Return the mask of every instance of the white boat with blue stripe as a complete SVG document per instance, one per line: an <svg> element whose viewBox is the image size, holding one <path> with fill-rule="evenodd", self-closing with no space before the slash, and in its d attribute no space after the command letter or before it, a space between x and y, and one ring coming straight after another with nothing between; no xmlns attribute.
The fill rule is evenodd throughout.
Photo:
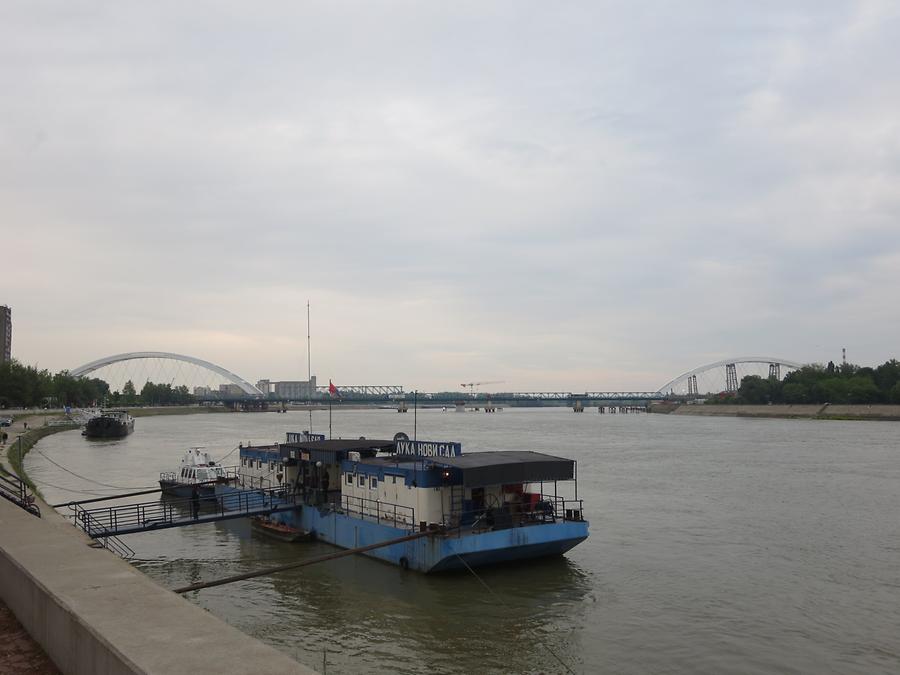
<svg viewBox="0 0 900 675"><path fill-rule="evenodd" d="M296 509L271 515L274 520L315 535L316 539L345 548L358 548L403 537L415 532L428 531L433 535L366 551L366 555L421 572L436 572L562 554L587 538L588 526L577 490L577 465L573 460L530 451L463 452L459 443L432 441L410 441L401 434L394 440L329 440L303 432L288 433L286 443L241 447L239 472L243 485L280 487L302 503Z"/></svg>

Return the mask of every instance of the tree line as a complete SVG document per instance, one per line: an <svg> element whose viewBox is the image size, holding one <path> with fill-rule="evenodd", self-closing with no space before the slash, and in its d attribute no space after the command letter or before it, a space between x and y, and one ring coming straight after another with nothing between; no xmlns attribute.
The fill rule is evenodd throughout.
<svg viewBox="0 0 900 675"><path fill-rule="evenodd" d="M900 363L894 358L875 368L846 363L836 367L832 361L825 365L811 364L789 373L781 380L756 376L743 377L736 396L717 398L709 402L728 402L754 404L825 404L867 404L900 403Z"/></svg>
<svg viewBox="0 0 900 675"><path fill-rule="evenodd" d="M174 387L170 384L157 384L147 381L138 394L132 381L126 382L121 391L111 391L108 383L101 379L74 377L66 370L52 375L48 370L21 364L16 360L0 363L0 407L83 407L137 405L183 405L195 402L195 398L185 385Z"/></svg>
<svg viewBox="0 0 900 675"><path fill-rule="evenodd" d="M104 398L109 393L109 385L103 380L96 378L77 378L64 371L54 374L45 369L39 369L35 366L25 366L14 359L0 364L0 407L47 407L55 405L89 406Z"/></svg>

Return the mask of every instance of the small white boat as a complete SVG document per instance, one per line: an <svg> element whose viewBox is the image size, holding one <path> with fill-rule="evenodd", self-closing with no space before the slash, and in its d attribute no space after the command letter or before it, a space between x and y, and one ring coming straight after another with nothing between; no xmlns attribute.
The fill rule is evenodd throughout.
<svg viewBox="0 0 900 675"><path fill-rule="evenodd" d="M195 489L201 498L215 497L216 485L227 484L236 480L237 476L229 472L222 466L215 462L200 446L190 448L183 456L179 470L175 472L167 472L161 473L159 483L163 493L186 498L192 497Z"/></svg>

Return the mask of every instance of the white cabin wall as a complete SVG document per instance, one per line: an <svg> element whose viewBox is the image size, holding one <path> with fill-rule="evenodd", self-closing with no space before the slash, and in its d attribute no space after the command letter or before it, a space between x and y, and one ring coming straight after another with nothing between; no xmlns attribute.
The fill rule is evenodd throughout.
<svg viewBox="0 0 900 675"><path fill-rule="evenodd" d="M445 487L429 487L425 488L416 488L417 497L416 520L420 522L424 521L428 523L441 523L449 513L449 488Z"/></svg>

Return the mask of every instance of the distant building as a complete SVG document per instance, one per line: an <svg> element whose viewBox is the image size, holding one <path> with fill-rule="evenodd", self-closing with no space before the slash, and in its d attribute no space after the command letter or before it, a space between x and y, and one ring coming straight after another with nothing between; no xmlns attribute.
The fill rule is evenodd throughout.
<svg viewBox="0 0 900 675"><path fill-rule="evenodd" d="M193 395L196 397L208 397L211 393L211 388L204 386L195 386L193 389Z"/></svg>
<svg viewBox="0 0 900 675"><path fill-rule="evenodd" d="M12 325L11 316L11 308L3 304L0 308L0 362L7 362L11 360Z"/></svg>
<svg viewBox="0 0 900 675"><path fill-rule="evenodd" d="M312 376L309 381L283 381L269 382L269 391L262 390L267 394L271 393L276 398L301 401L311 399L316 396L316 376Z"/></svg>
<svg viewBox="0 0 900 675"><path fill-rule="evenodd" d="M220 396L230 397L234 396L239 397L244 395L243 391L238 385L234 384L220 384L219 387L219 392Z"/></svg>
<svg viewBox="0 0 900 675"><path fill-rule="evenodd" d="M266 379L261 379L256 383L256 387L265 395L271 394L272 389L270 380Z"/></svg>

